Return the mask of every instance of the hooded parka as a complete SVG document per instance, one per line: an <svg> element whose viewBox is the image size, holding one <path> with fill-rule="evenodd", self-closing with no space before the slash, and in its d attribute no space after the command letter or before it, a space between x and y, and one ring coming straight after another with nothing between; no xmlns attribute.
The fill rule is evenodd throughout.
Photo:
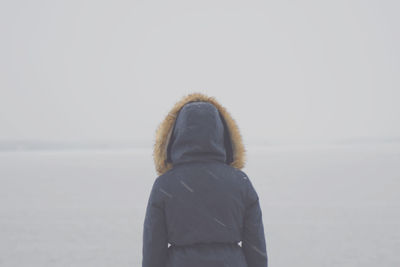
<svg viewBox="0 0 400 267"><path fill-rule="evenodd" d="M145 215L143 232L142 267L268 267L268 261L262 216L258 195L249 178L242 170L245 162L245 151L239 130L235 122L228 112L213 98L200 93L192 93L177 102L157 129L153 155L155 165L158 176L154 182L149 197Z"/></svg>

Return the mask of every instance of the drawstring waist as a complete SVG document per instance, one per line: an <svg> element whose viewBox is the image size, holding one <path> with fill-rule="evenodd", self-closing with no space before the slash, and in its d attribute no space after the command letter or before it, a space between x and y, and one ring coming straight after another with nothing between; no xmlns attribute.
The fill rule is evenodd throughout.
<svg viewBox="0 0 400 267"><path fill-rule="evenodd" d="M235 242L237 241L233 242L217 242L199 243L186 244L182 245L172 244L168 247L171 248L200 248L219 247L227 247L225 246L232 247L238 247L240 248L239 242Z"/></svg>

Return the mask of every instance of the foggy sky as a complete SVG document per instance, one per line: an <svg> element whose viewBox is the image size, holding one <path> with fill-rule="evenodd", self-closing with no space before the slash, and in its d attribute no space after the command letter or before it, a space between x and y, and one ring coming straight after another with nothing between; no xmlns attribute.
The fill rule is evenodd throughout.
<svg viewBox="0 0 400 267"><path fill-rule="evenodd" d="M153 140L156 128L176 101L190 92L202 92L214 97L227 108L237 122L246 141L258 139L309 140L352 138L386 138L399 137L400 62L399 1L166 1L6 1L0 3L0 139L81 140Z"/></svg>

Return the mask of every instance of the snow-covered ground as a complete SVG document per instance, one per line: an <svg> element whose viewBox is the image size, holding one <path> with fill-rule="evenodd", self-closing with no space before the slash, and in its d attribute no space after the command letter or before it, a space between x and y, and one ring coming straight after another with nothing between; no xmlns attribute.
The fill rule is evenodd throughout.
<svg viewBox="0 0 400 267"><path fill-rule="evenodd" d="M270 267L302 266L307 267L336 266L370 266L391 267L400 266L400 144L393 143L380 145L290 146L248 147L248 156L245 171L253 182L261 201ZM72 151L30 151L0 152L0 266L41 266L108 266L141 266L141 241L145 207L153 181L156 177L151 156L151 150L78 150Z"/></svg>

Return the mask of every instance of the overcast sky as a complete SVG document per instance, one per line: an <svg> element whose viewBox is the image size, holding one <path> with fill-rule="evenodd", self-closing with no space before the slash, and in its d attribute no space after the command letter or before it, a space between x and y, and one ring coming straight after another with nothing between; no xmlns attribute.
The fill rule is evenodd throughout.
<svg viewBox="0 0 400 267"><path fill-rule="evenodd" d="M152 142L156 128L176 101L190 92L202 92L215 97L235 117L246 143L256 139L275 140L325 140L347 138L396 138L400 136L400 31L399 1L352 1L348 0L322 1L176 1L70 1L18 1L4 0L0 5L0 140L16 139L63 140L141 140Z"/></svg>

